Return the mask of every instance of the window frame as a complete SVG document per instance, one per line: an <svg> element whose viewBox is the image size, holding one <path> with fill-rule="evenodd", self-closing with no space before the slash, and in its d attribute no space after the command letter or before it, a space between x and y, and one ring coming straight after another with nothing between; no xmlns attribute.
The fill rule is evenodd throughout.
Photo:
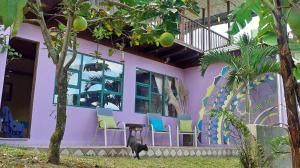
<svg viewBox="0 0 300 168"><path fill-rule="evenodd" d="M147 70L142 68L136 67L136 69L135 71L139 70L144 71L149 73L149 84L141 83L142 82L137 82L137 80L136 78L135 85L135 104L136 106L136 99L143 100L147 100L149 105L147 113L137 111L135 106L135 113L142 114L146 114L151 112L152 103L152 99L153 95L157 95L162 97L162 110L161 115L165 117L178 118L174 116L166 116L166 111L165 107L167 103L166 102L165 84L167 82L165 82L167 78L172 78L176 80L178 78L167 75L166 75L152 71ZM155 75L153 74L157 74L162 76L163 78L162 89L163 87L162 94L157 93L152 91L153 84L152 83L152 75ZM146 97L137 95L137 86L148 87L148 95L150 96ZM137 77L137 72L136 75Z"/></svg>
<svg viewBox="0 0 300 168"><path fill-rule="evenodd" d="M110 94L120 96L122 100L121 101L121 105L120 110L112 110L119 112L123 111L123 105L124 100L123 100L124 80L124 76L125 78L124 72L125 68L124 67L124 63L122 63L115 61L109 60L102 58L98 58L96 59L102 60L104 65L106 61L122 65L122 77L113 77L105 75L103 74L105 73L103 69L104 67L102 69L102 78L101 82L94 82L102 85L101 91L99 91L100 99L100 107L104 107L104 94ZM83 60L86 55L86 57L90 57L97 58L92 55L79 52L77 52L77 56L80 55L80 66L78 71L78 69L70 68L69 67L68 72L78 73L78 77L77 86L68 84L68 88L78 89L79 91L79 98L76 103L76 105L68 105L66 106L74 107L87 108L93 109L97 108L95 107L80 105L80 100L82 91L81 86L82 88L82 82L92 82L91 80L83 79L82 78L82 74ZM120 83L120 92L106 91L105 88L105 83L104 83L106 79L111 80L119 81ZM54 78L55 88L54 86L53 100L53 104L58 104L55 101L56 90L57 84L56 80ZM68 50L68 52L73 52L69 50Z"/></svg>

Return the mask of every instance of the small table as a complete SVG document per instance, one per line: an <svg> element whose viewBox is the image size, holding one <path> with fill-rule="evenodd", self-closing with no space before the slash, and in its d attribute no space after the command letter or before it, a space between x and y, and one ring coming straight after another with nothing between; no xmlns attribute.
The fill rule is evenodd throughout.
<svg viewBox="0 0 300 168"><path fill-rule="evenodd" d="M143 144L142 132L144 127L145 127L145 124L139 124L127 123L125 126L129 128L129 137L132 136L132 131L136 132L135 133L135 135L134 135L136 139L136 140L140 140L141 144ZM139 132L139 137L137 137L137 132Z"/></svg>

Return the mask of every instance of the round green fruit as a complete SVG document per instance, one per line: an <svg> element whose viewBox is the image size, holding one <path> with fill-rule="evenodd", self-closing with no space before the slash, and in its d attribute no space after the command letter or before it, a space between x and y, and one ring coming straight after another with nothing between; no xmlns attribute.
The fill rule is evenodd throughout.
<svg viewBox="0 0 300 168"><path fill-rule="evenodd" d="M171 47L174 43L175 37L173 36L174 35L168 32L166 32L162 34L159 39L160 44L164 47Z"/></svg>
<svg viewBox="0 0 300 168"><path fill-rule="evenodd" d="M78 31L83 31L87 29L87 22L85 18L81 16L79 16L75 18L73 23L73 27L75 31L80 32Z"/></svg>

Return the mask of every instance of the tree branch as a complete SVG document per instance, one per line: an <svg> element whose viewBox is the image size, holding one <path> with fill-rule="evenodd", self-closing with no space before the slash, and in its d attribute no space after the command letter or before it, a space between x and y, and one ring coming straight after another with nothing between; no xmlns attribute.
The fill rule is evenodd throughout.
<svg viewBox="0 0 300 168"><path fill-rule="evenodd" d="M36 14L39 20L39 26L40 24L42 34L44 38L45 44L48 50L49 57L51 57L54 64L57 64L58 60L58 54L55 49L51 42L51 38L50 33L47 27L44 17L42 9L42 5L41 0L36 0L37 6L39 11Z"/></svg>
<svg viewBox="0 0 300 168"><path fill-rule="evenodd" d="M40 20L36 19L24 19L24 21L25 23L38 24L40 25L40 23L41 25Z"/></svg>
<svg viewBox="0 0 300 168"><path fill-rule="evenodd" d="M67 63L64 68L67 69L69 69L70 65L73 63L76 58L77 54L77 48L76 50L77 44L77 33L75 33L73 37L72 52L72 57Z"/></svg>
<svg viewBox="0 0 300 168"><path fill-rule="evenodd" d="M60 75L63 69L65 60L67 53L68 45L70 41L71 31L74 18L74 14L69 14L68 19L67 17L67 22L66 31L64 37L64 39L62 49L60 53L60 54L57 65L56 74L56 75L60 76L64 76L62 75Z"/></svg>

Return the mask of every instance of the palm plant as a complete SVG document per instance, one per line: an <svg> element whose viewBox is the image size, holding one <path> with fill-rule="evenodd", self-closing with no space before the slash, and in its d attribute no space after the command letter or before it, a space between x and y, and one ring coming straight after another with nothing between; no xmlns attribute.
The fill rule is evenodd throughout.
<svg viewBox="0 0 300 168"><path fill-rule="evenodd" d="M202 64L200 68L203 76L210 65L217 63L224 63L228 65L229 71L227 79L225 86L231 91L237 94L239 92L243 89L247 90L245 96L246 102L246 110L249 114L249 125L250 123L250 83L254 81L258 78L267 73L279 73L280 68L280 64L273 58L277 51L275 47L263 45L259 45L255 39L249 37L249 36L245 34L240 37L238 44L240 48L240 54L241 55L237 56L229 52L223 51L214 51L207 54L202 60Z"/></svg>

